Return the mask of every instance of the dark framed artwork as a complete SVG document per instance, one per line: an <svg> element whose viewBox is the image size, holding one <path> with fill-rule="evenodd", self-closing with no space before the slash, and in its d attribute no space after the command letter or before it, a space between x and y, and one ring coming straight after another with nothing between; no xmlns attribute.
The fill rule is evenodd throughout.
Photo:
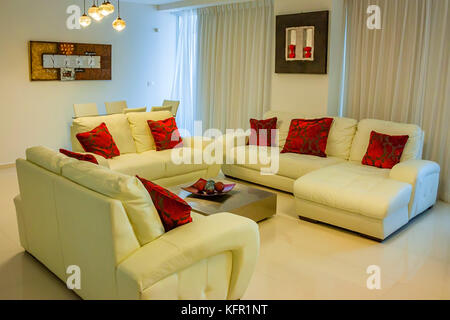
<svg viewBox="0 0 450 320"><path fill-rule="evenodd" d="M46 81L57 80L62 81L85 80L111 80L112 76L112 46L108 44L97 44L75 43L60 42L40 41L29 41L30 81Z"/></svg>
<svg viewBox="0 0 450 320"><path fill-rule="evenodd" d="M282 15L276 16L276 42L275 73L297 73L320 74L327 74L328 30L329 11L318 11L316 12Z"/></svg>

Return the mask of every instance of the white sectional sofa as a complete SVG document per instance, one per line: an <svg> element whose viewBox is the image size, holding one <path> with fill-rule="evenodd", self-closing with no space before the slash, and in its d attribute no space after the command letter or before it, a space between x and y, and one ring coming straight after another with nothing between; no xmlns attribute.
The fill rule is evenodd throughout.
<svg viewBox="0 0 450 320"><path fill-rule="evenodd" d="M436 201L440 170L439 165L431 161L421 160L424 137L424 133L418 126L370 119L364 119L359 122L353 119L334 117L328 139L325 158L308 155L289 153L278 154L279 160L279 171L274 175L262 175L260 169L271 164L252 163L242 163L226 164L221 167L225 175L245 180L295 194L297 214L302 218L315 221L319 221L345 228L378 240L383 240L410 220L433 205ZM408 140L399 163L391 169L382 169L361 164L361 160L366 152L371 130L392 135L409 135ZM279 152L284 145L288 132L291 119L298 118L308 118L303 115L286 112L270 111L263 115L265 119L276 116L278 120L279 138L279 147L257 147L258 152L267 153L269 148L276 148ZM239 154L248 154L252 147L241 144L228 151L234 158Z"/></svg>
<svg viewBox="0 0 450 320"><path fill-rule="evenodd" d="M249 219L228 213L221 213L206 217L192 213L193 221L166 232L147 191L137 178L119 173L104 167L67 157L44 147L32 147L26 153L27 159L18 159L16 163L20 193L14 200L17 216L21 245L31 254L46 266L65 283L73 271L67 272L69 266L80 267L80 287L73 290L83 299L241 299L253 273L259 249L259 233L257 224Z"/></svg>
<svg viewBox="0 0 450 320"><path fill-rule="evenodd" d="M216 177L220 170L220 164L208 164L204 163L196 164L174 164L171 158L171 150L155 151L155 144L146 120L162 120L174 116L168 111L158 111L156 112L140 112L89 117L81 117L74 120L71 126L71 136L72 148L73 152L85 153L81 145L77 139L76 134L89 131L104 122L107 126L120 152L120 156L109 159L94 155L99 163L115 171L130 175L137 175L161 185L166 186L181 184L202 178L209 178ZM183 137L183 149L176 152L192 152L194 148L204 148L208 142L207 138L195 137ZM201 140L194 143L195 139Z"/></svg>

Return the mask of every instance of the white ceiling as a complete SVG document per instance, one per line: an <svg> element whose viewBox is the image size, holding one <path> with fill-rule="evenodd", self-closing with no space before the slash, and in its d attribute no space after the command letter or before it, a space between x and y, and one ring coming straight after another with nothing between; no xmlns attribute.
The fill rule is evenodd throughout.
<svg viewBox="0 0 450 320"><path fill-rule="evenodd" d="M130 2L144 4L158 5L170 3L177 2L181 1L179 0L121 0L125 2Z"/></svg>
<svg viewBox="0 0 450 320"><path fill-rule="evenodd" d="M173 11L181 10L187 8L193 8L204 7L214 5L242 2L249 1L253 0L123 0L121 1L143 4L153 5L157 6L158 10ZM314 1L310 0L308 1Z"/></svg>

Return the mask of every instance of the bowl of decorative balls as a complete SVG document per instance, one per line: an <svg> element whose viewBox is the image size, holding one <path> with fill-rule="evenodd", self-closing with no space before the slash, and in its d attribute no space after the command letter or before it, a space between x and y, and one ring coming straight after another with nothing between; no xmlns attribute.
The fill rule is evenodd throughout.
<svg viewBox="0 0 450 320"><path fill-rule="evenodd" d="M187 187L182 187L183 190L190 192L195 195L205 197L209 197L223 195L229 192L235 187L235 183L229 184L225 184L220 181L216 182L213 180L206 180L201 178L196 182L192 185Z"/></svg>

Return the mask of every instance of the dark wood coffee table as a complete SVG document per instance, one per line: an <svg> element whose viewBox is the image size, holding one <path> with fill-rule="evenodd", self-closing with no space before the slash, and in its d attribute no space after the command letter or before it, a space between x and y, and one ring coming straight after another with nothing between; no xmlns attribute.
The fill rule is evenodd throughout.
<svg viewBox="0 0 450 320"><path fill-rule="evenodd" d="M170 187L168 189L182 198L191 206L193 211L205 215L210 215L222 212L229 212L249 218L257 222L275 215L276 211L277 196L276 193L266 191L237 183L233 190L223 195L212 197L202 197L194 195L180 188L192 185L195 181L178 186ZM226 183L235 183L235 182L223 180L214 180Z"/></svg>

